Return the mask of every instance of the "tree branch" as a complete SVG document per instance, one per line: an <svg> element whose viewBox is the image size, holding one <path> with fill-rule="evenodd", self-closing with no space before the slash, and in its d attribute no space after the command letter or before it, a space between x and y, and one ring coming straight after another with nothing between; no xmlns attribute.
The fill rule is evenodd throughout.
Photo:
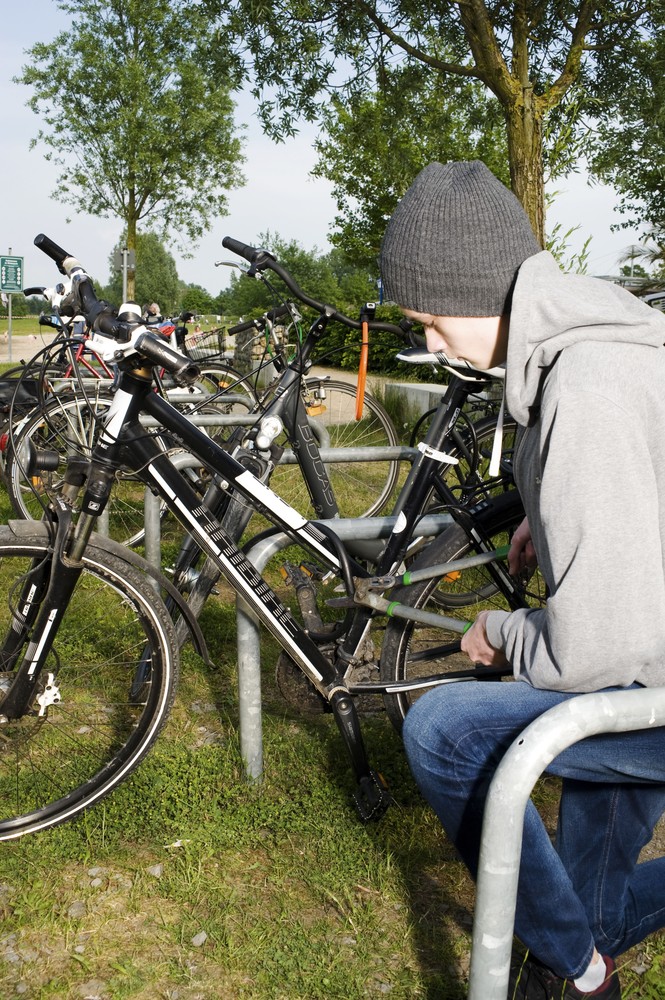
<svg viewBox="0 0 665 1000"><path fill-rule="evenodd" d="M516 86L499 47L488 11L483 0L455 0L460 13L460 19L474 58L478 77L495 93L504 107L512 103L516 95Z"/></svg>
<svg viewBox="0 0 665 1000"><path fill-rule="evenodd" d="M579 10L578 18L572 33L570 45L563 70L558 78L537 101L545 112L558 105L567 91L577 78L579 74L586 35L590 29L593 19L599 8L598 0L582 0Z"/></svg>
<svg viewBox="0 0 665 1000"><path fill-rule="evenodd" d="M513 59L512 72L514 77L524 86L529 83L529 70L528 43L530 24L527 16L525 0L515 0L513 11L512 26L512 45Z"/></svg>
<svg viewBox="0 0 665 1000"><path fill-rule="evenodd" d="M467 67L457 63L450 63L432 56L411 44L388 25L377 13L374 7L364 0L360 0L358 6L379 31L405 52L413 58L442 72L472 78L482 79L486 83L477 67Z"/></svg>

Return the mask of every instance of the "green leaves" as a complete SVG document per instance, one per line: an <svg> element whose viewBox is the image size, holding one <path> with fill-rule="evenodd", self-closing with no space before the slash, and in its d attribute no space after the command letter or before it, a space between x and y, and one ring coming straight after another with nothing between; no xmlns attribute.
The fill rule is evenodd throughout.
<svg viewBox="0 0 665 1000"><path fill-rule="evenodd" d="M138 223L149 217L152 226L186 244L196 240L218 215L226 213L225 191L242 183L240 142L233 121L234 106L223 71L223 45L215 52L216 78L209 76L211 31L200 5L182 0L70 0L59 5L73 15L71 30L58 36L49 47L38 42L28 53L30 59L18 81L33 88L29 105L43 122L37 141L49 148L60 170L56 195L93 215L113 215L124 220L132 247Z"/></svg>
<svg viewBox="0 0 665 1000"><path fill-rule="evenodd" d="M598 123L591 142L591 166L596 176L614 185L621 194L619 210L626 218L617 227L646 226L654 238L662 242L665 231L665 172L662 165L665 148L665 42L663 36L663 14L657 15L660 5L653 3L650 7L652 18L648 29L625 39L622 60L611 59L610 51L599 53L596 96Z"/></svg>
<svg viewBox="0 0 665 1000"><path fill-rule="evenodd" d="M324 113L325 135L316 145L320 155L315 173L331 181L339 210L332 242L346 251L356 264L375 267L379 246L389 217L416 174L429 162L481 158L507 183L508 173L504 122L497 102L487 96L483 88L475 81L432 74L427 67L409 62L383 68L379 89L372 93L356 90L345 100L335 96Z"/></svg>

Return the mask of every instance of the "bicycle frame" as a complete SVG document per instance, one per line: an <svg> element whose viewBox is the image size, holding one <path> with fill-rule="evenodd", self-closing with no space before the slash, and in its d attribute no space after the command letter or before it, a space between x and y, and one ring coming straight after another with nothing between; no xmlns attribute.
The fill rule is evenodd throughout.
<svg viewBox="0 0 665 1000"><path fill-rule="evenodd" d="M342 677L219 524L138 420L141 411L153 416L207 467L297 540L337 570L341 563L328 546L326 533L298 514L163 398L152 391L149 377L123 374L92 457L79 520L73 536L68 531L69 510L63 500L57 501L50 517L59 522L54 549L49 565L41 566L38 592L29 579L19 602L21 633L25 636L26 623L31 629L30 641L2 706L7 715L21 715L35 687L78 575L82 555L93 528L109 497L114 474L127 454L136 468L142 468L145 480L219 568L234 589L292 657L331 706L346 745L358 782L357 805L362 818L369 819L388 805L382 780L369 768L355 707ZM17 643L10 635L2 662L9 664ZM37 597L47 591L37 607Z"/></svg>

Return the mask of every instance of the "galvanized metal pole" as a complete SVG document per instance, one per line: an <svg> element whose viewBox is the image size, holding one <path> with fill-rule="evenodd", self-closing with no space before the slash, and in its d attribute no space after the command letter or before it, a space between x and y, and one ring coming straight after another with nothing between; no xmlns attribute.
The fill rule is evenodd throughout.
<svg viewBox="0 0 665 1000"><path fill-rule="evenodd" d="M468 998L472 1000L506 1000L508 984L525 809L535 782L555 757L569 746L582 739L602 732L622 732L665 725L665 687L585 694L572 698L549 710L527 727L511 746L500 763L491 784L485 808L478 875Z"/></svg>
<svg viewBox="0 0 665 1000"><path fill-rule="evenodd" d="M12 363L12 294L8 292L8 362ZM12 248L8 247L8 255L12 256Z"/></svg>

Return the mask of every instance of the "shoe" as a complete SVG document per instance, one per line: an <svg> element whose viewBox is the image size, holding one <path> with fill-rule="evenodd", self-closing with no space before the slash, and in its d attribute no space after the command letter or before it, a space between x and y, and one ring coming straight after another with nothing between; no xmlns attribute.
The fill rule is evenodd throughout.
<svg viewBox="0 0 665 1000"><path fill-rule="evenodd" d="M525 957L511 971L507 1000L584 1000L584 998L596 998L596 1000L621 1000L621 988L614 960L608 957L602 956L608 972L602 985L592 992L582 992L576 988L573 981L561 978L533 957Z"/></svg>

